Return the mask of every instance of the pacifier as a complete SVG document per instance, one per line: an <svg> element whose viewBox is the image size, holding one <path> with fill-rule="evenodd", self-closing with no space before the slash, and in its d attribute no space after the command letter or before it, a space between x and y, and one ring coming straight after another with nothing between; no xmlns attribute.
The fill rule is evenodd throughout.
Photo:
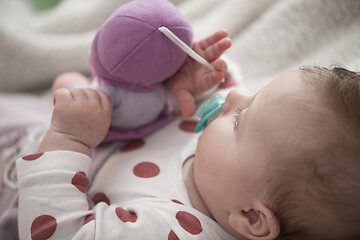
<svg viewBox="0 0 360 240"><path fill-rule="evenodd" d="M203 103L197 110L195 114L196 116L201 118L200 120L195 127L195 133L197 133L203 130L203 129L220 115L222 111L220 111L225 101L224 97L220 94L216 94Z"/></svg>

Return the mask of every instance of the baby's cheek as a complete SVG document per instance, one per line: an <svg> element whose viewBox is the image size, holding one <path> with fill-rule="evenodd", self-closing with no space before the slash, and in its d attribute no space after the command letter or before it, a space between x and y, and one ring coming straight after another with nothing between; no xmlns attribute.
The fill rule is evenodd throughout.
<svg viewBox="0 0 360 240"><path fill-rule="evenodd" d="M207 159L209 154L211 154L211 150L209 147L211 144L211 140L208 136L207 132L204 132L200 137L198 143L195 156L196 158L196 164L200 165L201 166L206 159Z"/></svg>
<svg viewBox="0 0 360 240"><path fill-rule="evenodd" d="M199 143L195 156L194 167L194 175L197 174L199 178L203 179L208 177L208 175L213 175L212 173L212 169L214 165L213 163L214 159L215 156L214 156L212 151L211 148L207 147L207 145L202 143Z"/></svg>
<svg viewBox="0 0 360 240"><path fill-rule="evenodd" d="M200 192L202 191L204 184L202 183L206 182L206 177L207 173L206 168L206 163L203 162L204 159L200 157L201 158L197 158L195 157L193 173L194 175L194 181L197 187Z"/></svg>

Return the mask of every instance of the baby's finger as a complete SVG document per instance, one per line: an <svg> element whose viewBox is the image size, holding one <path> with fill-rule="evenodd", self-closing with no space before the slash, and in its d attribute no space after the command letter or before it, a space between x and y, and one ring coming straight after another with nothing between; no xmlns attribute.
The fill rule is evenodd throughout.
<svg viewBox="0 0 360 240"><path fill-rule="evenodd" d="M112 103L108 95L103 92L99 91L98 90L99 97L100 95L101 103L101 104L104 110L107 111L111 111L112 109Z"/></svg>
<svg viewBox="0 0 360 240"><path fill-rule="evenodd" d="M88 97L84 90L85 89L78 88L74 88L76 89L70 89L70 92L72 96L75 101L81 101L87 99L88 99Z"/></svg>
<svg viewBox="0 0 360 240"><path fill-rule="evenodd" d="M100 103L101 103L101 99L98 91L90 88L84 88L86 89L82 89L82 91L84 94L85 98L89 101Z"/></svg>
<svg viewBox="0 0 360 240"><path fill-rule="evenodd" d="M212 61L212 66L214 67L216 71L221 72L223 72L225 74L227 72L228 68L227 64L224 60L220 59L215 60L213 63Z"/></svg>
<svg viewBox="0 0 360 240"><path fill-rule="evenodd" d="M225 51L231 47L232 43L230 39L228 38L224 38L217 42L213 45L209 46L204 52L204 57L207 61L212 62L219 58Z"/></svg>
<svg viewBox="0 0 360 240"><path fill-rule="evenodd" d="M200 81L199 84L198 88L200 91L204 91L209 89L219 84L224 77L227 71L227 66L226 62L220 59L219 59L212 63L212 64L216 71L211 72L208 74L206 76L204 80L205 81Z"/></svg>
<svg viewBox="0 0 360 240"><path fill-rule="evenodd" d="M73 98L71 92L70 93L69 89L63 88L59 88L61 89L56 90L54 94L53 101L54 105L57 104L62 104L64 101L65 103L73 100Z"/></svg>
<svg viewBox="0 0 360 240"><path fill-rule="evenodd" d="M221 82L225 77L228 70L228 66L226 62L225 61L221 59L218 59L212 63L216 71L212 72L211 77L213 82L213 86Z"/></svg>
<svg viewBox="0 0 360 240"><path fill-rule="evenodd" d="M205 51L208 47L214 44L222 39L227 37L228 35L227 31L223 30L220 30L218 31L202 40L201 39L198 43L201 48L201 49Z"/></svg>

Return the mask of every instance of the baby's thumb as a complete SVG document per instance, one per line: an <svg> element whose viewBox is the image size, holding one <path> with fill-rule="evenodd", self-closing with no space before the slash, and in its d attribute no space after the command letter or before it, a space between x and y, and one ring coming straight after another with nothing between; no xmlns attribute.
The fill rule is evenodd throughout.
<svg viewBox="0 0 360 240"><path fill-rule="evenodd" d="M195 112L196 108L195 103L195 99L193 95L189 90L185 89L180 89L175 93L175 97L179 105L180 110L183 116L188 117L192 116Z"/></svg>
<svg viewBox="0 0 360 240"><path fill-rule="evenodd" d="M70 91L68 89L64 88L59 88L61 89L56 90L53 97L53 102L54 106L57 102L60 102L64 100L68 100L68 99L72 98L71 95Z"/></svg>

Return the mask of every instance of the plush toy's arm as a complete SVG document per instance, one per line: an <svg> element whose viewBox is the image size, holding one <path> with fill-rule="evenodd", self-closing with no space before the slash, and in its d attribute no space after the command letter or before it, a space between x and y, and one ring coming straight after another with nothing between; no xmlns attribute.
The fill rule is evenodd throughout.
<svg viewBox="0 0 360 240"><path fill-rule="evenodd" d="M113 107L111 126L119 128L128 129L133 129L141 127L146 125L156 120L160 114L166 106L167 101L164 87L162 85L150 91L144 92L135 92L129 91L109 83L103 83L99 88L99 90L103 91L110 97Z"/></svg>

